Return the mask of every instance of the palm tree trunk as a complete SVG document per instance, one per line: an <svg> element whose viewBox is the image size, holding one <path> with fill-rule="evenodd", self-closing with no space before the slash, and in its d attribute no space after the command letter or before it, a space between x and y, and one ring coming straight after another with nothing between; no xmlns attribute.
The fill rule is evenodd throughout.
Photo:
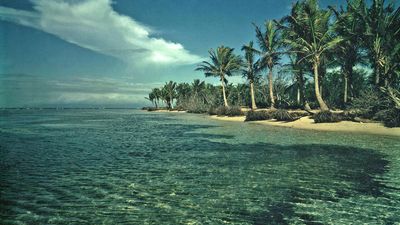
<svg viewBox="0 0 400 225"><path fill-rule="evenodd" d="M314 70L314 76L315 90L315 94L321 110L324 111L329 110L329 109L324 101L323 101L319 87L319 76L318 72L319 64L319 60L317 57L314 62L313 68Z"/></svg>
<svg viewBox="0 0 400 225"><path fill-rule="evenodd" d="M269 92L271 103L271 108L274 108L275 104L275 102L273 90L273 80L272 67L270 67L269 70L268 81L269 79Z"/></svg>
<svg viewBox="0 0 400 225"><path fill-rule="evenodd" d="M237 94L238 99L238 103L237 103L240 107L241 105L241 99L240 92L238 89L238 96Z"/></svg>
<svg viewBox="0 0 400 225"><path fill-rule="evenodd" d="M345 73L344 78L344 97L343 99L345 105L347 103L348 95L348 77Z"/></svg>
<svg viewBox="0 0 400 225"><path fill-rule="evenodd" d="M301 97L300 91L301 93L300 87L298 84L297 91L297 103L299 106L301 102L301 98L300 95Z"/></svg>
<svg viewBox="0 0 400 225"><path fill-rule="evenodd" d="M304 109L307 111L311 111L312 110L308 102L309 101L304 101Z"/></svg>
<svg viewBox="0 0 400 225"><path fill-rule="evenodd" d="M302 69L299 74L299 79L298 83L299 85L298 87L300 91L300 104L303 104L305 109L307 110L311 110L311 109L308 103L305 98L305 94L304 81L304 77Z"/></svg>
<svg viewBox="0 0 400 225"><path fill-rule="evenodd" d="M157 101L154 101L156 109L158 108Z"/></svg>
<svg viewBox="0 0 400 225"><path fill-rule="evenodd" d="M224 106L227 107L229 106L228 103L225 91L225 88L224 79L221 79L221 83L223 95L224 102Z"/></svg>
<svg viewBox="0 0 400 225"><path fill-rule="evenodd" d="M173 99L171 94L170 97L170 109L173 109Z"/></svg>
<svg viewBox="0 0 400 225"><path fill-rule="evenodd" d="M254 84L252 80L250 83L250 92L251 96L252 110L258 109L257 108L255 100L254 88Z"/></svg>
<svg viewBox="0 0 400 225"><path fill-rule="evenodd" d="M319 84L320 82L319 89L319 90L321 98L323 98L323 85L320 83L322 83L320 79L319 80Z"/></svg>

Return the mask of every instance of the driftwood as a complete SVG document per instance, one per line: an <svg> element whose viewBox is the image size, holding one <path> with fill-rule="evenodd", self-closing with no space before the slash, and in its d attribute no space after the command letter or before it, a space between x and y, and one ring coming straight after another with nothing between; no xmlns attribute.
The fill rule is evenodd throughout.
<svg viewBox="0 0 400 225"><path fill-rule="evenodd" d="M314 115L315 113L310 110L312 110L309 105L307 101L306 101L304 106L304 110L310 114L310 115Z"/></svg>
<svg viewBox="0 0 400 225"><path fill-rule="evenodd" d="M367 123L378 123L377 121L369 120L371 119L366 119L358 117L354 117L353 120L354 122Z"/></svg>

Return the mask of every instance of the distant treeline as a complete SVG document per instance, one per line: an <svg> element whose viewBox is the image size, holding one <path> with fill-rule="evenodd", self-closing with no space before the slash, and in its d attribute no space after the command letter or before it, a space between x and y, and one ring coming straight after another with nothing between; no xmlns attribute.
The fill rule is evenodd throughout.
<svg viewBox="0 0 400 225"><path fill-rule="evenodd" d="M290 14L278 20L266 21L263 27L254 24L256 45L251 41L241 47L244 56L236 55L233 48L223 46L209 50L210 59L199 64L195 69L204 72L205 76L219 78L221 86L214 86L195 79L192 83L177 83L170 81L160 88L153 89L148 98L157 109L162 104L169 109L175 108L192 112L208 112L212 107L225 106L244 106L253 109L260 108L305 109L318 108L322 111L333 109L351 109L364 118L388 120L400 127L400 8L393 3L389 3L384 0L374 0L369 5L363 0L348 0L346 5L338 7L319 8L317 0L305 0L293 3ZM246 79L247 83L234 85L228 82L228 78L234 75L241 75Z"/></svg>

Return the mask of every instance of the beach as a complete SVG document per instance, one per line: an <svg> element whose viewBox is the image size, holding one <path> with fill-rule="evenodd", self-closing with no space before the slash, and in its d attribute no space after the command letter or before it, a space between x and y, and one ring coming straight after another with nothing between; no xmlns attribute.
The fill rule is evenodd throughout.
<svg viewBox="0 0 400 225"><path fill-rule="evenodd" d="M354 133L362 133L380 135L400 136L400 128L388 128L383 126L383 124L377 122L371 123L363 123L359 122L343 121L335 123L315 123L313 119L309 117L303 117L295 121L289 122L272 120L258 121L251 121L245 123L253 123L271 126L287 127L288 128L301 129L321 131L345 132ZM232 117L222 116L210 116L210 118L218 120L236 122L245 122L245 116Z"/></svg>

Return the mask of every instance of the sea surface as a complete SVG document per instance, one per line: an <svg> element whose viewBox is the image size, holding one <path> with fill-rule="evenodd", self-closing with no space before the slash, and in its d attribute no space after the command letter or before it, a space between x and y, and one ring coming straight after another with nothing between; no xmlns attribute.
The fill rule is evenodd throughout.
<svg viewBox="0 0 400 225"><path fill-rule="evenodd" d="M331 132L308 131L246 123L217 121L204 116L181 113L152 113L136 110L87 110L68 109L64 110L0 110L0 224L400 224L400 137Z"/></svg>

